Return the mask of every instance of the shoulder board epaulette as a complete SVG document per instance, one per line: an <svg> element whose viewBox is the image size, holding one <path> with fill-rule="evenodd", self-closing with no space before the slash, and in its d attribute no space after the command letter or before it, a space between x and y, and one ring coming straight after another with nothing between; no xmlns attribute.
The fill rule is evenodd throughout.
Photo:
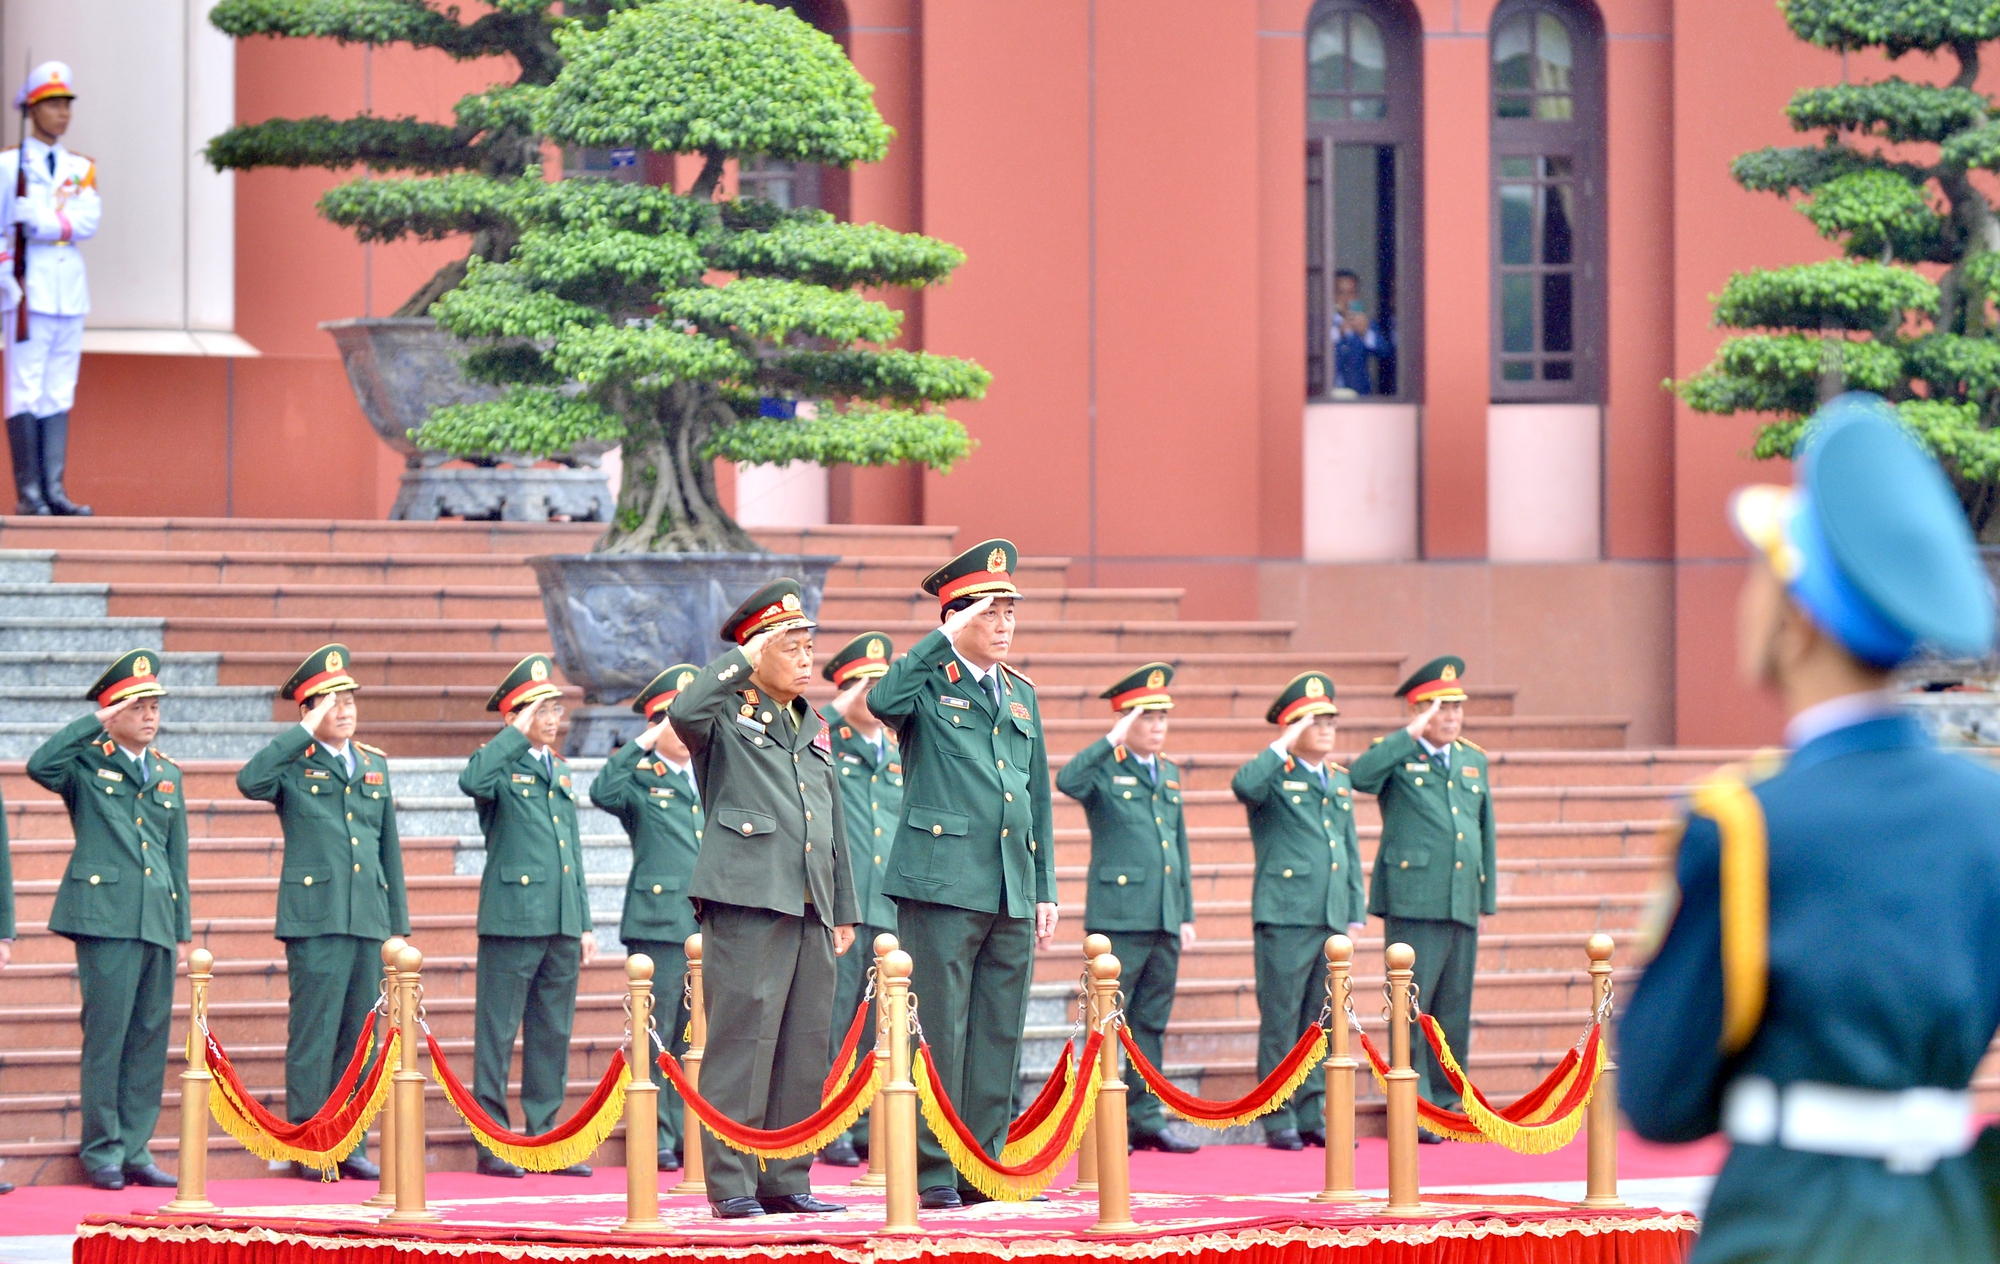
<svg viewBox="0 0 2000 1264"><path fill-rule="evenodd" d="M1374 739L1371 745L1376 744L1380 744L1387 739L1385 734L1384 736L1380 736Z"/></svg>
<svg viewBox="0 0 2000 1264"><path fill-rule="evenodd" d="M368 752L387 758L387 752L381 749L368 744L356 741L355 745Z"/></svg>
<svg viewBox="0 0 2000 1264"><path fill-rule="evenodd" d="M1347 767L1336 761L1329 759L1328 763L1333 770L1343 773L1347 773L1349 771Z"/></svg>
<svg viewBox="0 0 2000 1264"><path fill-rule="evenodd" d="M150 752L154 757L170 763L178 764L173 758L156 747L152 747Z"/></svg>
<svg viewBox="0 0 2000 1264"><path fill-rule="evenodd" d="M1483 748L1463 737L1456 739L1458 745L1468 748L1483 755L1486 753Z"/></svg>
<svg viewBox="0 0 2000 1264"><path fill-rule="evenodd" d="M1010 664L1002 663L1001 667L1009 673L1018 678L1031 687L1036 687L1035 682L1024 673Z"/></svg>

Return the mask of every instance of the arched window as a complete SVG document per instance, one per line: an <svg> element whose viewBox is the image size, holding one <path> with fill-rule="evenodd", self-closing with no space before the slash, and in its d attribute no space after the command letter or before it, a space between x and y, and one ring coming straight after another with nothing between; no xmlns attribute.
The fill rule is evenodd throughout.
<svg viewBox="0 0 2000 1264"><path fill-rule="evenodd" d="M1511 0L1496 11L1491 37L1493 225L1493 399L1500 401L1596 401L1599 391L1604 340L1603 251L1603 108L1601 26L1594 11L1556 0Z"/></svg>
<svg viewBox="0 0 2000 1264"><path fill-rule="evenodd" d="M1418 18L1401 0L1320 0L1307 25L1307 186L1308 394L1317 401L1366 397L1414 398L1420 361L1418 192L1420 187L1421 97Z"/></svg>

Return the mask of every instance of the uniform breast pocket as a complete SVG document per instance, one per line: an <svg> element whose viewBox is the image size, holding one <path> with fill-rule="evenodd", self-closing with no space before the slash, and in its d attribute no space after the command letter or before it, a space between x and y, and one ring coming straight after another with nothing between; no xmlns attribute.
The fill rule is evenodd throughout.
<svg viewBox="0 0 2000 1264"><path fill-rule="evenodd" d="M752 837L775 833L777 823L773 815L724 806L717 809L716 820L719 825L742 837Z"/></svg>
<svg viewBox="0 0 2000 1264"><path fill-rule="evenodd" d="M311 924L324 921L330 914L332 906L332 869L325 868L292 870L282 873L278 915L280 920Z"/></svg>
<svg viewBox="0 0 2000 1264"><path fill-rule="evenodd" d="M516 862L498 867L498 896L504 910L519 910L525 912L534 909L543 902L552 873L546 865L527 865Z"/></svg>
<svg viewBox="0 0 2000 1264"><path fill-rule="evenodd" d="M1126 869L1114 866L1100 866L1097 871L1096 879L1098 883L1121 887L1140 885L1146 881L1146 871L1142 869Z"/></svg>
<svg viewBox="0 0 2000 1264"><path fill-rule="evenodd" d="M947 727L955 729L980 728L982 716L974 711L970 702L958 706L955 699L951 702L940 699L935 708L937 716Z"/></svg>
<svg viewBox="0 0 2000 1264"><path fill-rule="evenodd" d="M87 868L74 864L69 871L66 894L76 907L79 920L86 925L112 923L117 920L120 870L110 867Z"/></svg>
<svg viewBox="0 0 2000 1264"><path fill-rule="evenodd" d="M687 905L682 892L686 883L680 875L634 873L628 882L627 905L628 914L637 926L663 929Z"/></svg>
<svg viewBox="0 0 2000 1264"><path fill-rule="evenodd" d="M907 879L939 885L948 885L956 881L961 861L961 840L969 833L970 819L967 813L913 804L908 811L908 825L919 837L900 842L895 851L898 872Z"/></svg>

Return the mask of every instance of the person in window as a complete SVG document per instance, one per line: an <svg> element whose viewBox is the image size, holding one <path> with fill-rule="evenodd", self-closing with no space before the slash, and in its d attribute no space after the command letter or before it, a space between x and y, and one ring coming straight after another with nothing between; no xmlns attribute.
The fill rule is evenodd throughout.
<svg viewBox="0 0 2000 1264"><path fill-rule="evenodd" d="M1352 269L1336 270L1334 281L1334 315L1330 324L1334 358L1336 393L1349 392L1360 397L1375 394L1375 375L1371 370L1371 360L1387 362L1393 355L1393 341L1388 329L1374 326L1359 297L1361 279Z"/></svg>

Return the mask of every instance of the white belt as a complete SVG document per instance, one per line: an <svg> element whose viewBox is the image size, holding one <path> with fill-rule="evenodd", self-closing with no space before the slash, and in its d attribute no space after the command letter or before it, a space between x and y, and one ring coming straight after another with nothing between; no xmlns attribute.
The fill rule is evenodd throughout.
<svg viewBox="0 0 2000 1264"><path fill-rule="evenodd" d="M1795 1082L1781 1087L1764 1077L1743 1076L1730 1083L1723 1102L1723 1129L1734 1143L1777 1146L1800 1152L1878 1159L1893 1173L1918 1174L1930 1171L1940 1159L1966 1154L1975 1143L1973 1098L1969 1091L1924 1087L1887 1091L1813 1082Z"/></svg>

